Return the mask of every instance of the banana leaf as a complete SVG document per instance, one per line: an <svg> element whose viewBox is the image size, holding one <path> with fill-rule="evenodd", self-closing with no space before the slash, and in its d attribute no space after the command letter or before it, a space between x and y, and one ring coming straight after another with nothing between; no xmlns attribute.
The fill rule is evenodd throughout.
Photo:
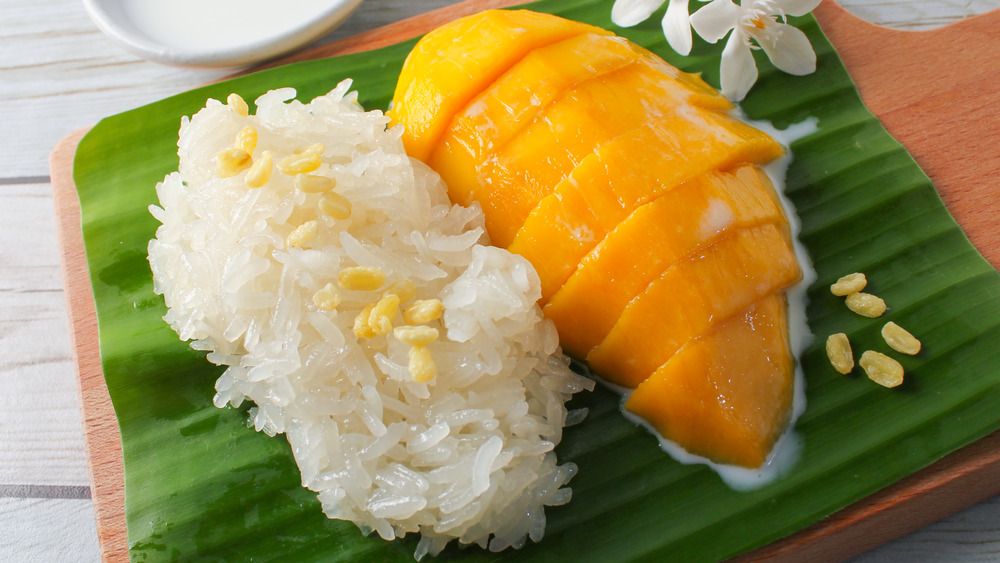
<svg viewBox="0 0 1000 563"><path fill-rule="evenodd" d="M803 528L1000 427L1000 276L971 246L916 163L865 108L836 53L812 17L790 19L807 34L818 54L818 72L801 78L781 74L760 56L761 78L742 105L750 118L770 120L780 127L814 117L819 130L791 145L796 158L788 173L787 192L802 219L801 239L811 254L818 276L809 291L808 322L817 338L800 359L805 374L808 408L797 424L804 445L800 461L786 476L755 492L735 492L704 466L679 464L662 452L653 436L620 416L618 396L602 388L573 400L572 407L589 407L587 421L566 431L557 456L580 466L569 505L547 509L548 528L543 542L500 554L449 546L440 560L616 561L719 560L759 547ZM386 108L403 61L414 41L371 52L280 67L191 91L101 121L81 142L75 160L75 180L81 201L84 237L98 313L103 368L120 427L124 450L127 524L131 558L136 561L411 561L416 537L391 542L364 536L352 523L326 519L313 493L303 489L287 441L254 432L240 409L216 409L212 404L213 384L221 370L182 342L162 320L165 304L154 292L145 249L157 226L146 206L156 202L154 184L177 166L176 139L180 116L195 113L209 96L223 100L230 91L251 99L275 87L294 86L303 101L326 92L342 79L351 76L366 108ZM856 345L889 352L878 332L887 319L913 330L925 345L919 356L901 360L908 373L902 387L884 390L858 373L843 377L829 366L822 346L827 335L845 331ZM691 56L678 58L664 43L657 15L635 29L616 29L609 20L610 0L548 0L529 7L613 29L717 86L721 46L697 42ZM840 276L855 271L868 273L871 291L885 298L891 309L887 316L876 321L851 314L826 288Z"/></svg>

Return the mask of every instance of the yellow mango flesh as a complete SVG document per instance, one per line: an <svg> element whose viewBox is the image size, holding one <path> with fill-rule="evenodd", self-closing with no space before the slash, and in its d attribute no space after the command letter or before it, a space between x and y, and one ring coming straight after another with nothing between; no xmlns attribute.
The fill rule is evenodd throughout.
<svg viewBox="0 0 1000 563"><path fill-rule="evenodd" d="M708 331L721 320L734 314L760 298L795 283L801 276L791 244L787 228L772 223L729 232L713 244L674 264L631 301L604 340L588 354L587 359L592 369L613 383L629 387L636 387L689 341Z"/></svg>
<svg viewBox="0 0 1000 563"><path fill-rule="evenodd" d="M525 256L540 273L546 314L556 321L565 350L590 362L592 368L610 381L636 389L629 406L667 436L694 452L725 463L758 466L788 418L792 374L785 336L782 290L800 277L786 224L765 177L753 166L780 156L784 150L769 136L725 114L733 106L695 75L683 73L642 49L595 28L540 14L488 11L465 18L427 35L407 59L389 116L406 127L403 140L410 154L426 162L444 177L454 202L481 205L492 242ZM712 388L723 389L732 408L707 403Z"/></svg>
<svg viewBox="0 0 1000 563"><path fill-rule="evenodd" d="M609 34L605 30L554 16L523 10L488 10L471 17L459 19L437 29L420 40L408 56L397 82L392 107L387 114L393 122L404 124L403 142L409 156L426 161L453 116L473 98L532 50L584 33Z"/></svg>
<svg viewBox="0 0 1000 563"><path fill-rule="evenodd" d="M687 344L634 390L624 407L646 420L664 437L677 443L690 452L719 462L757 468L764 463L788 421L793 399L794 367L788 344L788 332L783 294L771 294L721 323L716 328Z"/></svg>
<svg viewBox="0 0 1000 563"><path fill-rule="evenodd" d="M457 113L431 153L427 163L441 175L449 189L449 195L454 202L466 205L471 204L478 179L478 168L495 148L504 146L554 100L566 91L587 80L615 71L646 55L634 45L621 39L592 33L586 33L532 51L475 98L462 110Z"/></svg>
<svg viewBox="0 0 1000 563"><path fill-rule="evenodd" d="M761 163L770 161L783 154L783 148L768 135L728 116L689 108L689 111L672 113L615 140L590 155L548 196L542 199L525 220L507 249L523 256L535 265L542 283L542 303L547 302L576 269L581 259L638 206L654 199L678 185L714 170L730 168L740 163Z"/></svg>
<svg viewBox="0 0 1000 563"><path fill-rule="evenodd" d="M782 207L766 175L753 165L743 165L732 173L713 172L683 185L640 207L616 227L601 243L582 259L578 268L544 308L545 315L555 322L564 351L576 357L583 357L606 336L631 300L669 267L728 230L749 227L764 223L787 224Z"/></svg>
<svg viewBox="0 0 1000 563"><path fill-rule="evenodd" d="M477 179L460 179L454 181L475 186L473 198L481 204L486 218L486 227L494 245L505 247L509 245L529 214L542 198L552 193L558 184L589 155L615 138L629 133L652 121L663 124L678 122L698 124L700 137L715 136L704 131L706 123L715 122L722 114L682 104L690 95L690 89L666 76L645 60L640 60L621 69L585 82L568 91L551 104L506 145L497 148L478 169Z"/></svg>

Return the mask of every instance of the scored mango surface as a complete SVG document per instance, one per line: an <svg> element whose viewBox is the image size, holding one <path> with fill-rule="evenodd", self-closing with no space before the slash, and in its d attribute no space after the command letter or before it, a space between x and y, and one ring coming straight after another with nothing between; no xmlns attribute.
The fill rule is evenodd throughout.
<svg viewBox="0 0 1000 563"><path fill-rule="evenodd" d="M679 124L675 129L665 125L660 130L677 131L676 144L722 144L738 137L740 131L708 130L703 123L714 122L721 114L686 104L692 93L682 82L672 79L645 60L639 60L620 69L584 82L567 90L553 103L540 112L506 144L495 147L478 169L476 179L459 179L461 183L475 186L475 199L483 206L487 230L494 244L505 247L509 245L525 220L542 198L552 193L564 178L596 149L653 121ZM685 135L689 132L694 133L690 139Z"/></svg>
<svg viewBox="0 0 1000 563"><path fill-rule="evenodd" d="M634 390L625 405L628 410L644 418L665 437L676 442L690 452L719 462L754 467L762 465L786 423L792 406L794 367L788 347L788 334L784 298L782 294L771 294L730 318L708 333L690 342ZM772 408L758 408L769 404Z"/></svg>
<svg viewBox="0 0 1000 563"><path fill-rule="evenodd" d="M456 20L437 29L420 40L408 56L398 79L391 109L386 113L395 121L406 124L408 134L402 139L409 155L425 161L454 114L473 97L534 49L583 33L610 34L599 28L546 14L523 10L487 10L472 17Z"/></svg>
<svg viewBox="0 0 1000 563"><path fill-rule="evenodd" d="M542 282L542 301L547 302L577 268L579 261L638 206L654 199L683 183L717 170L726 170L740 163L760 163L770 161L783 153L782 147L766 134L728 116L696 110L676 112L614 140L590 155L532 210L508 247L510 251L522 255L536 266Z"/></svg>
<svg viewBox="0 0 1000 563"><path fill-rule="evenodd" d="M438 172L451 190L449 194L453 201L466 205L473 203L479 168L494 150L505 145L551 103L567 90L587 80L615 71L636 61L643 53L630 42L592 33L585 33L532 51L478 95L464 108L456 114L431 153L427 163Z"/></svg>
<svg viewBox="0 0 1000 563"><path fill-rule="evenodd" d="M633 388L643 381L688 341L700 335L760 298L797 282L801 276L786 228L771 223L759 226L736 230L720 238L716 243L669 267L641 293L631 301L603 341L587 355L587 360L592 368L611 382Z"/></svg>
<svg viewBox="0 0 1000 563"><path fill-rule="evenodd" d="M389 116L404 127L403 141L410 155L422 160L442 175L454 202L481 205L491 241L527 258L539 273L545 314L556 323L563 348L611 382L636 388L627 406L684 448L717 461L755 467L761 464L789 418L794 363L788 350L783 289L800 279L784 211L766 175L758 167L784 154L784 149L769 136L728 113L734 106L696 75L682 72L645 50L597 28L531 12L491 10L463 18L425 36L406 60ZM723 388L727 404L716 404Z"/></svg>
<svg viewBox="0 0 1000 563"><path fill-rule="evenodd" d="M732 173L712 172L675 189L638 209L623 221L595 248L581 260L577 269L544 308L546 316L555 322L564 351L577 357L583 357L603 340L631 301L666 269L727 231L767 223L783 224L787 219L767 176L751 165L745 165ZM600 300L588 298L600 295Z"/></svg>

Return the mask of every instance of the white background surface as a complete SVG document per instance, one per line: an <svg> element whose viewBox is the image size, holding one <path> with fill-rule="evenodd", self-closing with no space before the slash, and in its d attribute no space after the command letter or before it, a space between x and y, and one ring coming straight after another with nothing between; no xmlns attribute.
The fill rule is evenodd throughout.
<svg viewBox="0 0 1000 563"><path fill-rule="evenodd" d="M102 35L88 19L79 0L0 0L0 390L0 562L93 562L99 559L64 301L47 156L58 140L73 130L96 123L100 118L149 103L226 75L222 71L209 72L172 68L147 62L126 53ZM915 561L1000 561L1000 497L996 497L859 557L864 563ZM921 29L937 26L1000 7L1000 0L840 0L843 5L862 18L891 27ZM448 4L451 0L368 0L356 14L326 41L352 34Z"/></svg>

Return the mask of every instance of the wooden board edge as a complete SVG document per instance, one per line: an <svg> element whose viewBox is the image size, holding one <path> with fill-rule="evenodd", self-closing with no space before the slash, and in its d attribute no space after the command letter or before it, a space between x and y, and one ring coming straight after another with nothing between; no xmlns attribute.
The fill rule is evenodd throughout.
<svg viewBox="0 0 1000 563"><path fill-rule="evenodd" d="M1000 46L1000 10L994 10L933 29L917 31L888 29L862 20L831 0L824 0L813 13L855 82L864 103L891 135L899 140L933 182L946 206L972 244L994 268L1000 268L1000 232L995 218L1000 216L1000 200L993 189L986 189L1000 174L1000 116L991 102L1000 98L1000 75L996 54ZM965 48L973 41L977 49Z"/></svg>
<svg viewBox="0 0 1000 563"><path fill-rule="evenodd" d="M70 325L71 351L76 372L93 505L102 560L114 563L128 561L128 549L124 509L124 475L120 434L115 414L105 382L100 358L98 329L95 305L82 235L80 207L73 176L73 160L78 144L89 129L85 128L72 133L59 142L50 154L50 169L67 309Z"/></svg>
<svg viewBox="0 0 1000 563"><path fill-rule="evenodd" d="M929 466L839 511L809 527L768 545L733 559L733 563L760 561L788 563L807 561L815 563L843 561L992 497L1000 493L1000 430L956 451Z"/></svg>

